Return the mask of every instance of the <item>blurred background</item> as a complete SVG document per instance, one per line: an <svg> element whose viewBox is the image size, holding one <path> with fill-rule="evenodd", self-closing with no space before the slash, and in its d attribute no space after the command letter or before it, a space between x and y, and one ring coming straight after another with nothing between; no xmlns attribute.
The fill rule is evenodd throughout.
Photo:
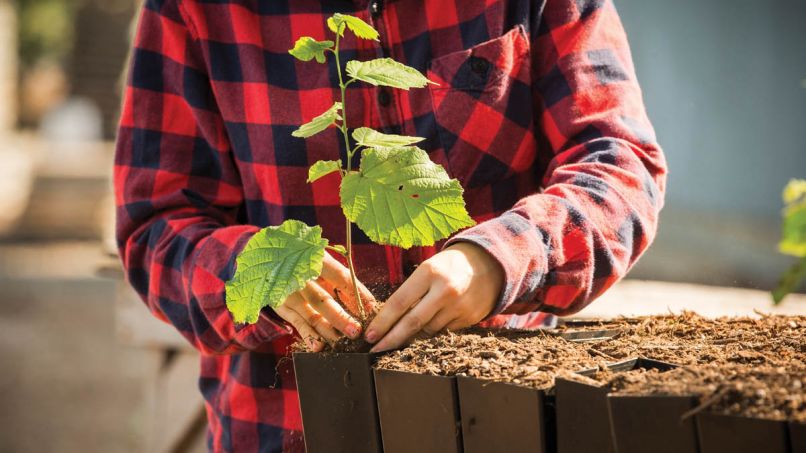
<svg viewBox="0 0 806 453"><path fill-rule="evenodd" d="M121 282L109 238L113 224L109 182L121 82L138 0L0 0L0 370L0 452L57 451L63 452L202 451L203 416L195 386L196 358L171 331L152 319ZM615 0L628 32L647 107L671 166L667 198L657 241L629 277L636 279L770 290L793 259L775 252L780 232L780 191L790 178L806 176L806 1L780 0L763 4L749 0L680 1Z"/></svg>

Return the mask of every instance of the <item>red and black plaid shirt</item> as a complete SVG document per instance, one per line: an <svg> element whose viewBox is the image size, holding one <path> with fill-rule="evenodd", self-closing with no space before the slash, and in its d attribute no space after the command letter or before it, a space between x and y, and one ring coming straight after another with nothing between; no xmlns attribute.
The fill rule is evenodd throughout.
<svg viewBox="0 0 806 453"><path fill-rule="evenodd" d="M335 67L297 61L287 52L299 36L327 39L326 18L336 11L360 16L380 30L380 42L356 40L348 32L342 43L343 59L391 57L418 69L440 85L406 92L352 83L348 90L348 124L369 126L384 132L426 137L422 147L464 185L469 212L480 224L455 236L485 247L504 266L507 282L491 324L525 327L541 326L551 314L570 314L582 308L623 276L652 240L664 195L665 161L645 112L625 34L610 0L389 0L384 2L316 0L147 0L139 26L118 138L115 177L119 245L129 280L158 318L171 323L202 352L200 386L208 407L211 450L247 452L303 449L299 408L290 361L280 361L293 339L292 331L267 309L256 325L235 326L224 304L224 282L233 275L234 257L256 230L291 218L322 226L326 237L339 244L345 235L335 176L307 185L307 167L315 161L346 156L335 127L308 140L293 138L290 131L330 107L338 95ZM356 228L356 262L360 279L369 284L398 285L417 263L434 254L438 248L418 248L408 251L374 245Z"/></svg>

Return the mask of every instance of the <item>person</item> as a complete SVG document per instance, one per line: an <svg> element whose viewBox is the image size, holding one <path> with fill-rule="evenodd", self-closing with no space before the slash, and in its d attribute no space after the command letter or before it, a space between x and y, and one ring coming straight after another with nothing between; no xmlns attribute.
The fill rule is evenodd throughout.
<svg viewBox="0 0 806 453"><path fill-rule="evenodd" d="M301 424L292 366L285 358L298 333L315 349L340 336L364 337L379 350L395 348L414 336L477 325L539 329L583 308L623 276L653 240L663 199L667 166L644 108L624 30L611 0L366 1L306 0L146 0L139 24L121 117L114 170L120 254L129 280L156 317L172 324L201 352L200 389L206 401L211 451L303 451ZM358 83L348 87L348 126L369 126L384 132L425 137L421 147L464 186L468 210L479 223L434 246L404 250L372 244L360 230L354 228L356 264L365 300L397 287L372 323L363 331L356 318L334 301L337 291L353 314L356 308L344 263L328 254L322 277L291 297L276 311L266 308L255 325L235 325L225 305L224 283L234 274L235 257L256 230L291 218L323 227L323 235L338 244L346 235L338 197L338 177L306 184L308 166L317 160L344 157L343 143L334 127L308 140L293 138L290 132L331 106L339 94L334 64L300 63L287 53L300 35L328 40L326 20L335 11L359 16L380 30L379 41L357 40L348 32L340 45L345 58L365 60L387 56L418 69L438 84L425 89L391 90Z"/></svg>

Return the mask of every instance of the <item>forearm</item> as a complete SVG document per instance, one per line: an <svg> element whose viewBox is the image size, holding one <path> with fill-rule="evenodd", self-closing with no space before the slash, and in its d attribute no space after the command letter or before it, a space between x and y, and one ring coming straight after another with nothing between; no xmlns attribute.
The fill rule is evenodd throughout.
<svg viewBox="0 0 806 453"><path fill-rule="evenodd" d="M547 3L543 19L546 29L551 30L532 39L534 110L539 121L536 126L546 139L537 141L546 144L554 155L542 181L542 191L522 199L503 215L465 231L450 242L462 240L473 242L483 247L500 262L506 273L506 284L493 313L522 313L538 310L564 315L578 311L627 273L654 238L665 185L666 165L643 106L625 35L611 1L585 10L585 2L556 1Z"/></svg>

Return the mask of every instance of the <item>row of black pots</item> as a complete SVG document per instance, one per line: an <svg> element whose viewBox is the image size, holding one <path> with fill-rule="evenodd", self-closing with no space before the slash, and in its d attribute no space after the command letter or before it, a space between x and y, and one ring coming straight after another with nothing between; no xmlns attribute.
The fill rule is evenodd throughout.
<svg viewBox="0 0 806 453"><path fill-rule="evenodd" d="M693 417L682 418L697 405L696 397L609 395L605 389L558 377L555 389L545 391L506 383L497 383L470 378L434 376L371 368L376 356L368 354L322 354L296 353L294 357L307 448L309 452L480 452L644 452L776 452L785 453L806 452L806 425L720 415L702 412ZM625 371L637 368L668 370L675 366L647 359L634 359L610 365L612 371Z"/></svg>
<svg viewBox="0 0 806 453"><path fill-rule="evenodd" d="M379 355L366 353L321 354L300 352L293 355L307 451L311 453L322 452L382 452L384 444L387 451L411 451L412 446L425 445L435 451L462 451L457 392L456 378L378 371L373 373L372 366ZM570 341L600 341L617 335L620 331L612 329L590 329L583 331L564 332L559 335ZM542 426L543 409L542 396L532 396L519 402L525 413L541 412L538 426ZM465 432L477 432L475 418L468 415ZM521 387L498 384L516 395L525 393ZM379 406L384 417L384 435L382 444L380 431ZM462 388L467 389L473 386L468 379ZM520 332L510 331L509 335L517 336ZM532 430L529 424L523 432ZM524 336L535 333L523 331ZM496 406L490 400L487 405ZM509 423L500 428L507 429Z"/></svg>

